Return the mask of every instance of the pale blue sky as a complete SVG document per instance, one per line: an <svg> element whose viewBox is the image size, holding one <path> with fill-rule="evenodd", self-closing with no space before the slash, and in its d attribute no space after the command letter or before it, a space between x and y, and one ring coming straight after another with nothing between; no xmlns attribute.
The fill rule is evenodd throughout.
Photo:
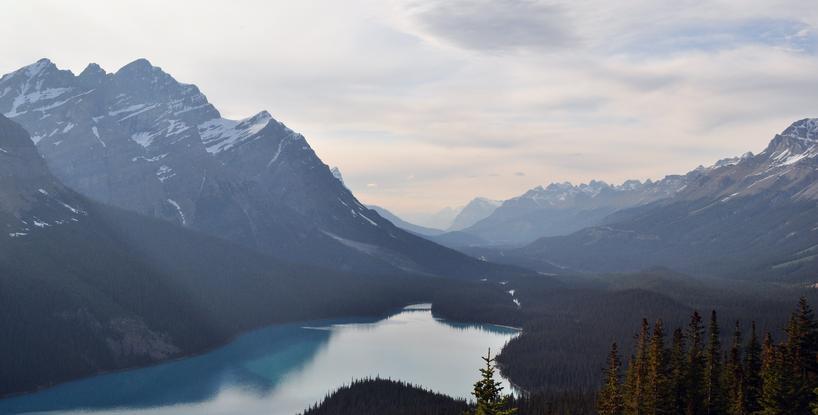
<svg viewBox="0 0 818 415"><path fill-rule="evenodd" d="M552 181L622 180L656 178L747 151L760 151L769 139L795 119L818 116L818 12L815 0L765 1L651 1L373 0L279 2L243 0L202 2L145 0L22 1L0 0L5 22L0 28L0 72L5 73L45 56L76 73L92 60L110 71L143 56L181 81L196 84L227 116L244 117L265 109L289 126L303 133L327 164L340 166L349 186L364 202L382 205L408 217L450 205L462 205L475 196L507 198Z"/></svg>

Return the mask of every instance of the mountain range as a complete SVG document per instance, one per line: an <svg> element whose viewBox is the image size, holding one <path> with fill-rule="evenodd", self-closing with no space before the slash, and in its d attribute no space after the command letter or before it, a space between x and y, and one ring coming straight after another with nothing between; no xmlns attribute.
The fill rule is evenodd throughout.
<svg viewBox="0 0 818 415"><path fill-rule="evenodd" d="M354 272L383 273L397 272L474 278L503 269L440 246L397 227L360 203L313 151L306 139L263 111L242 120L225 119L196 86L177 82L171 75L141 58L111 74L92 63L78 75L58 67L45 58L0 78L0 112L25 127L53 174L70 188L95 201L171 222L248 247L273 258Z"/></svg>
<svg viewBox="0 0 818 415"><path fill-rule="evenodd" d="M651 191L652 195L663 194L653 200L640 198L638 204L617 210L601 218L594 218L596 224L559 236L546 236L522 247L505 249L472 249L472 253L489 259L533 267L545 272L628 272L660 265L695 275L814 283L818 272L818 119L803 119L794 123L772 139L766 149L757 155L748 153L740 157L723 160L710 167L700 167L683 176L671 176L659 182L661 191Z"/></svg>

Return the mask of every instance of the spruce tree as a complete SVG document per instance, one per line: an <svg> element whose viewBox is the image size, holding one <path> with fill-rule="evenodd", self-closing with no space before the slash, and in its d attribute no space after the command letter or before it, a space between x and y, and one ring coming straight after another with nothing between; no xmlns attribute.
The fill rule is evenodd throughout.
<svg viewBox="0 0 818 415"><path fill-rule="evenodd" d="M761 409L759 402L762 385L761 375L762 361L762 348L757 336L755 320L751 325L751 332L749 341L747 345L744 357L745 397L748 413L755 413Z"/></svg>
<svg viewBox="0 0 818 415"><path fill-rule="evenodd" d="M623 401L624 405L623 412L625 414L631 415L635 413L637 397L637 389L636 385L637 373L636 375L637 367L637 359L632 353L627 362L624 382L622 390L623 390Z"/></svg>
<svg viewBox="0 0 818 415"><path fill-rule="evenodd" d="M760 408L757 414L762 415L783 415L789 413L784 397L784 381L783 352L773 342L771 335L768 333L765 337L762 355L762 367L761 371L762 387L759 403Z"/></svg>
<svg viewBox="0 0 818 415"><path fill-rule="evenodd" d="M787 339L784 345L785 350L786 370L784 395L793 406L793 410L799 413L807 413L812 399L812 392L818 385L818 329L814 320L813 312L805 298L801 296L796 311L792 313L789 323L786 329Z"/></svg>
<svg viewBox="0 0 818 415"><path fill-rule="evenodd" d="M745 389L745 379L742 358L742 336L740 327L740 323L736 321L732 342L724 366L723 384L725 393L727 413L733 415L744 415L748 413Z"/></svg>
<svg viewBox="0 0 818 415"><path fill-rule="evenodd" d="M625 396L625 414L632 415L641 415L646 413L645 405L646 405L645 397L648 384L648 356L649 326L647 319L643 319L639 333L636 338L635 351L635 356L632 358L628 368L627 374Z"/></svg>
<svg viewBox="0 0 818 415"><path fill-rule="evenodd" d="M669 358L669 380L670 384L669 387L671 406L675 409L670 413L681 415L685 414L686 404L687 358L683 331L679 327L674 331Z"/></svg>
<svg viewBox="0 0 818 415"><path fill-rule="evenodd" d="M658 319L654 326L649 346L647 363L648 367L648 374L647 387L645 393L645 409L647 414L671 414L672 406L668 365L668 354L664 344L664 329L662 320Z"/></svg>
<svg viewBox="0 0 818 415"><path fill-rule="evenodd" d="M599 415L623 415L624 403L620 382L620 377L621 361L618 352L616 343L614 342L611 347L608 359L608 366L605 370L605 382L602 389L599 394L597 404L597 411Z"/></svg>
<svg viewBox="0 0 818 415"><path fill-rule="evenodd" d="M716 311L712 310L708 331L708 344L705 358L704 381L704 413L708 415L720 414L724 413L724 409L720 379L722 375L722 367L721 363L722 353L720 341L720 332L716 316Z"/></svg>
<svg viewBox="0 0 818 415"><path fill-rule="evenodd" d="M494 380L495 366L495 358L491 357L491 353L489 348L487 356L482 358L485 363L485 367L480 369L481 375L481 379L475 383L473 393L477 401L476 406L475 415L512 415L517 413L517 408L509 408L509 396L501 394L503 389L501 382Z"/></svg>
<svg viewBox="0 0 818 415"><path fill-rule="evenodd" d="M698 312L694 311L687 329L686 337L688 343L686 377L685 388L686 392L685 415L700 415L705 413L706 406L704 405L705 397L705 357L703 340L704 334L704 329L702 323L702 319Z"/></svg>

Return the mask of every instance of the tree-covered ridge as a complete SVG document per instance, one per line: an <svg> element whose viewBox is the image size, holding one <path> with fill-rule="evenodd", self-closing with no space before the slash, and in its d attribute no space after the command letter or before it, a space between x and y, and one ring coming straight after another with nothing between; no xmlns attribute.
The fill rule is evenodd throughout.
<svg viewBox="0 0 818 415"><path fill-rule="evenodd" d="M818 328L813 311L802 297L784 329L784 338L776 342L771 332L765 333L763 343L759 339L754 321L750 326L749 338L745 341L740 321L735 321L731 342L726 348L721 346L720 329L716 312L712 310L706 329L699 313L694 311L686 328L677 328L673 333L669 346L665 346L665 333L662 320L657 320L652 329L644 318L623 377L621 372L622 366L616 342L612 345L602 387L598 394L597 409L600 415L682 414L689 415L719 414L742 415L752 414L765 415L818 413L818 398L815 393L818 382Z"/></svg>

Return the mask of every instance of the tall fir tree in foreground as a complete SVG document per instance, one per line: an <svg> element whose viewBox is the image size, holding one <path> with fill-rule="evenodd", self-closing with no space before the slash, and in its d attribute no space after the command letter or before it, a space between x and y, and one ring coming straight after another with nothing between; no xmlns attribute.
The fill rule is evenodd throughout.
<svg viewBox="0 0 818 415"><path fill-rule="evenodd" d="M649 366L649 352L648 348L650 335L650 328L647 319L643 319L640 331L636 338L636 352L629 362L624 391L625 409L624 413L628 415L640 415L648 413L647 408L648 399L647 393Z"/></svg>
<svg viewBox="0 0 818 415"><path fill-rule="evenodd" d="M481 379L475 383L472 395L477 399L474 415L513 415L517 413L517 408L509 408L509 396L501 394L503 389L500 382L494 379L495 367L495 358L492 358L490 348L487 354L488 355L482 358L485 363L485 367L480 369L481 375Z"/></svg>
<svg viewBox="0 0 818 415"><path fill-rule="evenodd" d="M618 353L617 344L613 342L608 358L608 367L604 370L605 378L605 383L602 389L599 393L597 403L597 411L599 415L622 415L624 410L624 401L620 383L620 378L621 360Z"/></svg>
<svg viewBox="0 0 818 415"><path fill-rule="evenodd" d="M786 330L787 339L783 345L785 362L784 374L786 381L784 387L786 388L785 393L791 399L792 409L797 413L809 413L809 402L813 400L811 392L818 386L818 328L814 319L814 313L803 296L799 301L797 308L792 314Z"/></svg>
<svg viewBox="0 0 818 415"><path fill-rule="evenodd" d="M762 349L762 364L761 375L762 387L759 399L759 409L758 414L763 415L780 415L787 414L788 409L785 394L785 377L783 372L784 366L783 354L781 348L774 344L771 334L766 334Z"/></svg>
<svg viewBox="0 0 818 415"><path fill-rule="evenodd" d="M744 344L740 321L736 321L730 345L726 353L722 353L719 328L715 311L711 315L706 337L701 315L694 311L686 330L675 329L669 348L664 346L664 328L661 320L657 321L650 336L647 321L643 319L640 332L635 338L634 351L628 364L626 379L619 390L617 385L619 361L616 353L610 356L605 385L598 402L599 413L632 415L650 414L697 415L721 414L736 415L818 415L818 323L810 306L803 297L784 328L786 339L777 344L767 332L761 345L757 334L755 321L752 323L748 343ZM620 411L616 398L621 389L625 408Z"/></svg>
<svg viewBox="0 0 818 415"><path fill-rule="evenodd" d="M757 336L756 325L754 320L751 325L751 329L750 338L745 351L743 368L745 379L745 397L747 404L747 413L753 414L760 410L759 399L761 394L762 384L761 374L762 360L762 348Z"/></svg>
<svg viewBox="0 0 818 415"><path fill-rule="evenodd" d="M722 368L721 362L722 354L720 339L720 331L717 320L716 311L712 310L710 320L708 327L708 342L705 359L704 382L704 404L703 413L709 415L724 414L724 409L721 384Z"/></svg>
<svg viewBox="0 0 818 415"><path fill-rule="evenodd" d="M669 352L665 349L664 336L664 326L662 320L658 319L654 326L649 345L647 364L648 365L647 382L645 390L645 406L646 414L669 414L672 410L672 403L670 385L670 374L668 362L669 358Z"/></svg>
<svg viewBox="0 0 818 415"><path fill-rule="evenodd" d="M686 393L687 369L685 337L681 328L677 328L674 332L669 357L670 372L669 379L670 399L674 408L670 413L677 415L683 415L685 412L687 392Z"/></svg>
<svg viewBox="0 0 818 415"><path fill-rule="evenodd" d="M694 311L687 329L686 337L688 342L686 377L685 387L686 391L686 402L685 415L699 415L704 414L704 401L705 395L704 391L705 379L705 357L703 340L704 336L704 330L701 317L697 311Z"/></svg>
<svg viewBox="0 0 818 415"><path fill-rule="evenodd" d="M736 321L731 346L724 363L724 370L722 384L724 388L726 412L731 415L743 415L748 413L746 395L746 383L742 357L743 350L742 341L742 335L739 321Z"/></svg>

